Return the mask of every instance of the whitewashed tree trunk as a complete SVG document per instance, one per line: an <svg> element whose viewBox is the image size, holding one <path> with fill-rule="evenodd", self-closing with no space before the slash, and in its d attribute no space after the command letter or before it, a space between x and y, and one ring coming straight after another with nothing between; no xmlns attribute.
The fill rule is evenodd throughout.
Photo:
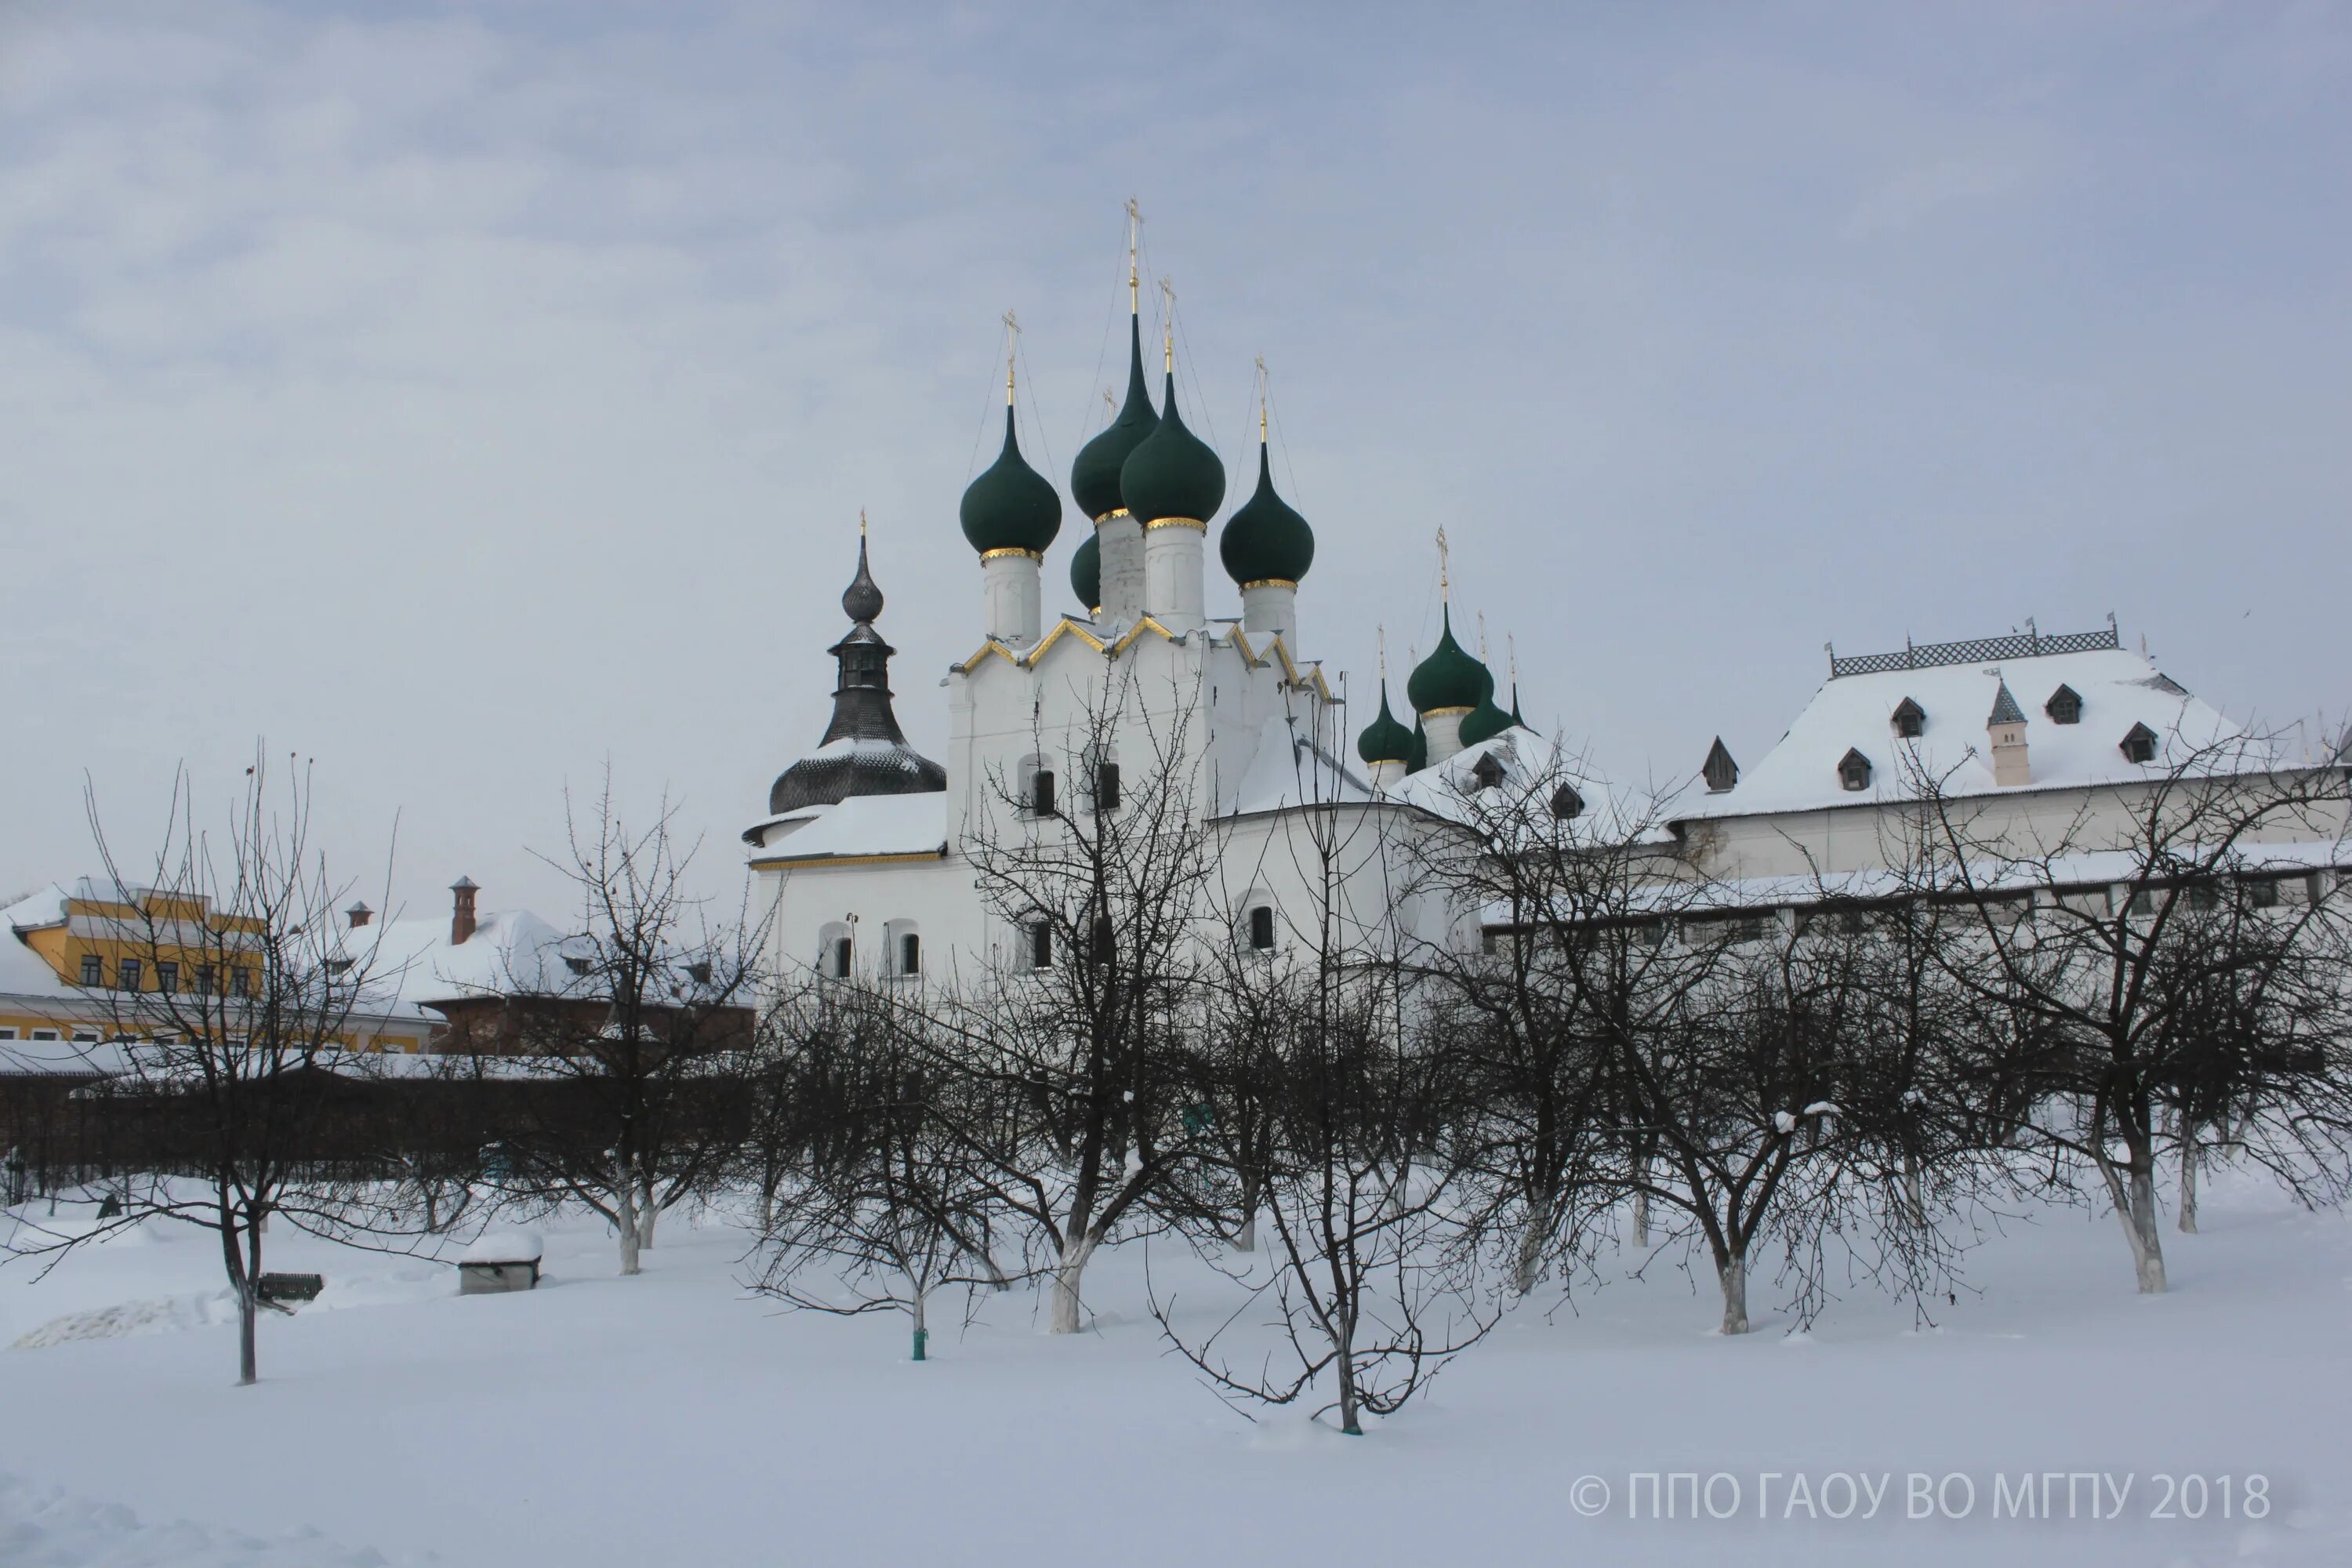
<svg viewBox="0 0 2352 1568"><path fill-rule="evenodd" d="M639 1275L641 1241L635 1205L636 1185L631 1174L625 1170L617 1173L613 1186L615 1206L615 1225L620 1243L620 1274L625 1277Z"/></svg>
<svg viewBox="0 0 2352 1568"><path fill-rule="evenodd" d="M1915 1157L1906 1153L1902 1160L1901 1179L1906 1218L1913 1226L1924 1226L1927 1222L1922 1173Z"/></svg>
<svg viewBox="0 0 2352 1568"><path fill-rule="evenodd" d="M1231 1244L1234 1251L1242 1253L1255 1253L1256 1243L1256 1219L1254 1213L1244 1220L1234 1235Z"/></svg>
<svg viewBox="0 0 2352 1568"><path fill-rule="evenodd" d="M1516 1247L1513 1287L1515 1294L1523 1297L1530 1293L1540 1280L1543 1270L1543 1255L1549 1233L1549 1206L1547 1203L1532 1208Z"/></svg>
<svg viewBox="0 0 2352 1568"><path fill-rule="evenodd" d="M654 1247L656 1228L659 1209L655 1198L651 1183L647 1182L639 1188L637 1194L637 1230L640 1249L650 1249Z"/></svg>
<svg viewBox="0 0 2352 1568"><path fill-rule="evenodd" d="M247 1255L241 1262L242 1273L239 1303L239 1323L240 1387L257 1383L257 1318L259 1304L257 1283L260 1270L261 1245L261 1221L249 1219L250 1233L247 1242ZM233 1252L238 1243L233 1231L227 1241Z"/></svg>
<svg viewBox="0 0 2352 1568"><path fill-rule="evenodd" d="M1743 1253L1734 1252L1719 1268L1719 1276L1724 1301L1724 1313L1721 1331L1727 1335L1744 1334L1749 1331L1747 1299L1748 1277L1748 1261Z"/></svg>
<svg viewBox="0 0 2352 1568"><path fill-rule="evenodd" d="M1076 1333L1082 1330L1081 1277L1099 1238L1089 1232L1065 1248L1055 1270L1049 1332L1056 1334Z"/></svg>
<svg viewBox="0 0 2352 1568"><path fill-rule="evenodd" d="M912 1321L911 1359L919 1362L927 1360L927 1342L928 1338L927 1317L928 1288L916 1284L911 1292L910 1316Z"/></svg>
<svg viewBox="0 0 2352 1568"><path fill-rule="evenodd" d="M1651 1199L1647 1191L1637 1191L1633 1197L1633 1244L1637 1248L1646 1248L1650 1244L1651 1218Z"/></svg>
<svg viewBox="0 0 2352 1568"><path fill-rule="evenodd" d="M2182 1142L2179 1176L2178 1229L2184 1234L2196 1234L2198 1230L2198 1205L2199 1185L2203 1152L2193 1128L2185 1128Z"/></svg>
<svg viewBox="0 0 2352 1568"><path fill-rule="evenodd" d="M2094 1158L2109 1189L2112 1203L2134 1258L2138 1291L2144 1294L2164 1293L2168 1285L2158 1220L2155 1175L2147 1162L2140 1162L2136 1168L2121 1170L2102 1152Z"/></svg>

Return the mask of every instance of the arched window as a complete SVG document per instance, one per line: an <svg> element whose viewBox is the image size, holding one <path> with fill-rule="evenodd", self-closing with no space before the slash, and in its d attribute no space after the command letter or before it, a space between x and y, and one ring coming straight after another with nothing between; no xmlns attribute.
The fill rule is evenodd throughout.
<svg viewBox="0 0 2352 1568"><path fill-rule="evenodd" d="M1094 808L1098 814L1117 810L1121 804L1121 785L1120 768L1117 760L1100 759L1096 762L1094 768Z"/></svg>
<svg viewBox="0 0 2352 1568"><path fill-rule="evenodd" d="M1247 928L1249 946L1255 951L1271 952L1276 945L1276 914L1272 905L1259 904L1249 910Z"/></svg>
<svg viewBox="0 0 2352 1568"><path fill-rule="evenodd" d="M1851 749L1839 763L1837 771L1843 788L1850 792L1858 792L1867 789L1870 785L1873 769L1869 759L1856 749Z"/></svg>
<svg viewBox="0 0 2352 1568"><path fill-rule="evenodd" d="M1057 780L1049 759L1034 755L1024 760L1021 765L1020 797L1024 813L1033 818L1046 818L1055 816L1057 803Z"/></svg>
<svg viewBox="0 0 2352 1568"><path fill-rule="evenodd" d="M885 928L885 961L889 973L896 978L918 977L922 972L922 944L919 925L913 920L900 919L888 921Z"/></svg>
<svg viewBox="0 0 2352 1568"><path fill-rule="evenodd" d="M822 928L819 934L818 972L826 978L847 979L852 972L855 953L853 930L846 922L829 922Z"/></svg>
<svg viewBox="0 0 2352 1568"><path fill-rule="evenodd" d="M1106 915L1096 918L1092 928L1094 961L1098 964L1110 964L1116 960L1117 945L1115 931L1111 919Z"/></svg>
<svg viewBox="0 0 2352 1568"><path fill-rule="evenodd" d="M1041 918L1029 921L1024 927L1024 939L1029 967L1041 970L1052 967L1054 961L1053 930L1050 921Z"/></svg>

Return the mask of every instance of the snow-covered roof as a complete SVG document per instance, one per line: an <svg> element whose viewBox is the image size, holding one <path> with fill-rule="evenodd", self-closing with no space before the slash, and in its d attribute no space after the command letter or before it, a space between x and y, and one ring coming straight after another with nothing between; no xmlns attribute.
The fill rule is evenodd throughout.
<svg viewBox="0 0 2352 1568"><path fill-rule="evenodd" d="M1262 724L1250 761L1229 789L1220 784L1218 809L1222 815L1239 816L1280 810L1303 805L1360 804L1375 798L1366 783L1330 756L1315 747L1283 718L1275 717Z"/></svg>
<svg viewBox="0 0 2352 1568"><path fill-rule="evenodd" d="M947 847L947 794L932 791L915 794L852 796L832 805L813 806L772 819L769 826L800 820L807 823L751 853L755 863L820 861L828 859L880 855L944 854Z"/></svg>
<svg viewBox="0 0 2352 1568"><path fill-rule="evenodd" d="M2213 707L2194 697L2137 651L2108 647L2087 651L1834 676L1820 688L1780 741L1728 791L1715 794L1695 786L1685 794L1675 815L1685 819L1762 814L1877 803L1910 796L1920 776L1940 780L1945 794L1964 795L2089 786L2158 778L2195 752L2243 733ZM1987 727L2005 680L2026 720L2029 783L2005 787L1995 783ZM1870 763L1869 786L1855 792L1844 788L1838 765L1851 750ZM2153 762L2129 761L2122 744L2137 724L2158 737ZM1897 735L1893 714L1907 697L1925 712L1924 728L1916 739ZM2061 725L2046 709L2062 686L2080 698L2079 721ZM2261 765L2263 760L2248 755L2240 765Z"/></svg>
<svg viewBox="0 0 2352 1568"><path fill-rule="evenodd" d="M401 919L343 931L338 939L341 952L365 979L361 994L363 1008L399 1016L425 1018L423 1009L435 1003L499 994L562 992L577 981L566 959L589 956L585 949L529 910L483 913L465 942L451 942L452 926L447 917Z"/></svg>
<svg viewBox="0 0 2352 1568"><path fill-rule="evenodd" d="M1831 902L1895 900L1909 892L1903 873L1885 867L1816 875L1788 874L1692 883L1665 879L1630 890L1625 906L1632 914L1661 910L1682 915L1798 907ZM1965 871L1945 867L1936 878L1938 890L1971 889L1990 894L2116 886L2134 882L2149 871L2145 858L2128 850L2085 851L2050 858L1969 862ZM2216 858L2216 868L2242 877L2293 876L2336 868L2352 868L2352 844L2337 839L2293 843L2242 842ZM1506 927L1515 919L1507 905L1497 903L1481 910L1482 924ZM2178 846L2176 851L2192 862L2201 858L2197 846Z"/></svg>

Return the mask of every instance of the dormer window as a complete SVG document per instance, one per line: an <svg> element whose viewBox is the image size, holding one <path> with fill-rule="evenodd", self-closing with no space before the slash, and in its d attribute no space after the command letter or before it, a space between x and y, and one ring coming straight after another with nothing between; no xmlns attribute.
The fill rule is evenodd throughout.
<svg viewBox="0 0 2352 1568"><path fill-rule="evenodd" d="M2156 760L2158 736L2144 723L2136 723L2120 742L2120 750L2126 760L2135 763L2150 763Z"/></svg>
<svg viewBox="0 0 2352 1568"><path fill-rule="evenodd" d="M2045 704L2045 712L2053 722L2062 725L2072 725L2080 722L2083 704L2080 695L2069 686L2063 684L2053 692Z"/></svg>
<svg viewBox="0 0 2352 1568"><path fill-rule="evenodd" d="M1489 789L1501 784L1505 776L1504 767L1490 752L1481 755L1474 764L1471 773L1475 790Z"/></svg>
<svg viewBox="0 0 2352 1568"><path fill-rule="evenodd" d="M1862 792L1870 786L1873 771L1872 763L1857 749L1850 749L1838 764L1837 772L1843 788L1849 792Z"/></svg>
<svg viewBox="0 0 2352 1568"><path fill-rule="evenodd" d="M1577 791L1569 784L1563 783L1551 794L1549 808L1554 819L1560 821L1570 821L1580 816L1584 809L1584 802Z"/></svg>
<svg viewBox="0 0 2352 1568"><path fill-rule="evenodd" d="M1907 739L1919 738L1924 731L1926 717L1924 710L1912 699L1906 696L1895 710L1892 718L1895 733L1899 737Z"/></svg>
<svg viewBox="0 0 2352 1568"><path fill-rule="evenodd" d="M1719 736L1714 742L1702 766L1702 776L1709 793L1727 793L1736 785L1740 773L1738 766Z"/></svg>
<svg viewBox="0 0 2352 1568"><path fill-rule="evenodd" d="M576 976L586 976L590 972L590 960L583 956L565 955L565 963L571 973Z"/></svg>

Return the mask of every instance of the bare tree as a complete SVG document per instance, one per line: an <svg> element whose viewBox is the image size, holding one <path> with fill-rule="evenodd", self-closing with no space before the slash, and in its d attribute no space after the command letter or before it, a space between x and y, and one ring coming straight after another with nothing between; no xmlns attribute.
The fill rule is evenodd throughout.
<svg viewBox="0 0 2352 1568"><path fill-rule="evenodd" d="M1201 797L1195 711L1180 693L1155 712L1125 667L1111 666L1066 734L1037 731L1038 754L1072 756L1087 776L1068 789L1049 770L994 781L994 810L983 815L962 846L984 905L1003 940L983 975L932 1000L928 1037L946 1066L975 1086L954 1101L950 1129L999 1215L1025 1233L1052 1272L1051 1331L1066 1334L1083 1327L1081 1285L1087 1262L1121 1225L1147 1215L1153 1196L1177 1190L1176 1171L1192 1157L1182 1126L1202 1005L1198 973L1211 853ZM1144 750L1112 763L1114 735Z"/></svg>
<svg viewBox="0 0 2352 1568"><path fill-rule="evenodd" d="M620 1274L637 1274L659 1215L730 1171L749 1129L750 1100L745 1090L756 1017L753 991L762 931L741 918L715 922L687 880L695 847L675 842L673 809L666 802L646 828L632 830L618 815L608 783L588 818L568 812L568 856L561 864L580 899L574 927L548 951L510 951L493 994L473 999L488 1010L458 1038L454 1070L477 1080L537 1079L542 1091L514 1097L523 1117L500 1142L508 1197L582 1204L612 1222L618 1237Z"/></svg>
<svg viewBox="0 0 2352 1568"><path fill-rule="evenodd" d="M1240 1308L1203 1336L1179 1329L1174 1298L1153 1294L1152 1311L1171 1342L1229 1402L1284 1405L1326 1385L1341 1432L1360 1436L1362 1416L1400 1411L1441 1367L1491 1330L1502 1310L1486 1289L1476 1203L1466 1200L1468 1169L1448 1132L1463 1080L1456 1031L1412 1000L1396 910L1401 858L1391 853L1391 807L1343 800L1345 779L1339 767L1308 745L1297 748L1302 805L1284 823L1297 901L1280 912L1283 940L1271 945L1228 939L1221 965L1223 1086L1251 1108L1247 1118L1228 1118L1223 1101L1199 1131L1229 1169L1257 1167L1256 1190L1273 1240L1263 1268L1223 1270L1251 1287ZM1240 1363L1227 1337L1260 1306L1286 1353Z"/></svg>
<svg viewBox="0 0 2352 1568"><path fill-rule="evenodd" d="M927 1360L929 1300L943 1287L1001 1287L1009 1282L992 1257L989 1192L973 1174L954 1129L970 1124L972 1108L950 1103L985 1089L942 1066L942 1055L918 1041L925 1021L883 996L846 983L824 986L779 1025L782 1117L762 1130L777 1136L776 1163L784 1167L762 1233L758 1289L798 1308L845 1314L897 1310L909 1316L913 1361Z"/></svg>
<svg viewBox="0 0 2352 1568"><path fill-rule="evenodd" d="M384 1163L352 1139L365 1119L330 1125L331 1113L366 1059L350 1053L373 956L342 944L335 909L350 886L334 882L311 838L313 793L308 766L289 762L282 782L258 754L224 833L199 829L190 780L180 774L158 847L131 870L116 854L90 789L88 812L107 879L92 930L78 933L89 969L83 984L105 1002L123 1064L110 1094L110 1113L135 1116L151 1168L124 1175L95 1225L68 1233L27 1222L11 1249L56 1261L73 1248L159 1216L181 1220L214 1232L239 1311L239 1384L255 1383L266 1229L273 1216L316 1233L349 1238L383 1223L366 1191Z"/></svg>
<svg viewBox="0 0 2352 1568"><path fill-rule="evenodd" d="M1937 778L1917 778L1922 844L1906 871L1914 895L1945 900L1971 917L1967 940L1940 946L1948 974L2013 1026L1985 1037L1977 1094L2012 1108L2015 1144L2046 1148L2094 1173L2124 1232L2142 1293L2166 1289L2158 1182L2159 1160L2177 1152L2193 1172L2203 1140L2220 1131L2307 1201L2336 1201L2344 1194L2352 1064L2347 1047L2344 896L2326 868L2345 861L2347 774L2343 766L2281 768L2269 738L2240 735L2203 742L2172 734L2158 770L2144 785L2088 800L2069 820L2037 834L2007 823Z"/></svg>

